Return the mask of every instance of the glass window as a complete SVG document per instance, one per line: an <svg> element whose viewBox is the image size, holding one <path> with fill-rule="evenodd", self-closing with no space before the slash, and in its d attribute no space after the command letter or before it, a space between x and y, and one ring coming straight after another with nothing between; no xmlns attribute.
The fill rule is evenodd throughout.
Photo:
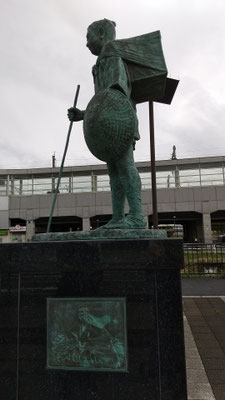
<svg viewBox="0 0 225 400"><path fill-rule="evenodd" d="M139 173L141 180L142 186L142 190L150 189L151 187L151 176L150 172L142 172L140 173Z"/></svg>
<svg viewBox="0 0 225 400"><path fill-rule="evenodd" d="M109 176L107 175L101 175L97 176L97 190L100 191L110 191L110 185Z"/></svg>
<svg viewBox="0 0 225 400"><path fill-rule="evenodd" d="M32 195L32 179L23 179L22 182L22 195Z"/></svg>
<svg viewBox="0 0 225 400"><path fill-rule="evenodd" d="M207 185L222 185L224 184L223 179L223 174L222 167L218 168L201 168L201 181L202 185L206 186Z"/></svg>
<svg viewBox="0 0 225 400"><path fill-rule="evenodd" d="M51 193L52 189L52 178L35 178L34 181L34 194L44 194Z"/></svg>
<svg viewBox="0 0 225 400"><path fill-rule="evenodd" d="M0 177L0 195L7 195L7 181L4 176L2 177Z"/></svg>
<svg viewBox="0 0 225 400"><path fill-rule="evenodd" d="M174 187L175 183L175 181L174 174L170 171L158 171L157 170L156 175L157 188L161 188Z"/></svg>
<svg viewBox="0 0 225 400"><path fill-rule="evenodd" d="M91 187L91 176L74 176L73 179L73 192L90 192L92 188Z"/></svg>
<svg viewBox="0 0 225 400"><path fill-rule="evenodd" d="M11 179L10 184L10 190L11 188L10 193L13 195L22 195L22 179L18 179L16 176L14 179Z"/></svg>
<svg viewBox="0 0 225 400"><path fill-rule="evenodd" d="M179 175L180 185L182 187L187 187L200 186L200 180L199 169L185 169L187 170L183 170L179 171Z"/></svg>
<svg viewBox="0 0 225 400"><path fill-rule="evenodd" d="M60 181L59 189L59 193L70 193L72 188L71 189L71 184L72 182L70 177L62 177ZM55 187L56 189L58 179L55 179Z"/></svg>

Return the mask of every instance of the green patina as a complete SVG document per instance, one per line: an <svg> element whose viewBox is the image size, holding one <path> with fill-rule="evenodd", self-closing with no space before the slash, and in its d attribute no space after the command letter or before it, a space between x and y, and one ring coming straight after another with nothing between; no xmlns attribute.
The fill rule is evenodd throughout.
<svg viewBox="0 0 225 400"><path fill-rule="evenodd" d="M76 232L55 232L49 233L37 234L33 236L32 241L37 242L55 241L86 240L98 240L102 239L107 240L114 239L112 240L131 239L145 239L149 238L154 239L163 239L167 237L167 233L165 230L155 229L107 229L101 230L86 231Z"/></svg>
<svg viewBox="0 0 225 400"><path fill-rule="evenodd" d="M126 316L126 302L125 298L48 298L47 307L47 368L52 369L83 370L111 371L122 372L127 371L127 339Z"/></svg>
<svg viewBox="0 0 225 400"><path fill-rule="evenodd" d="M93 23L88 27L87 36L87 46L92 53L98 57L96 64L93 68L95 94L88 105L85 111L72 107L68 111L68 116L71 121L77 121L84 120L84 134L88 147L95 156L107 163L112 195L112 207L113 213L111 221L99 229L142 229L147 227L143 216L141 200L141 181L133 157L133 151L136 140L139 140L138 123L136 113L136 103L158 99L163 96L165 88L167 72L161 45L160 32L155 32L133 38L121 40L115 40L115 23L106 19ZM129 206L129 213L125 217L125 203L127 199Z"/></svg>

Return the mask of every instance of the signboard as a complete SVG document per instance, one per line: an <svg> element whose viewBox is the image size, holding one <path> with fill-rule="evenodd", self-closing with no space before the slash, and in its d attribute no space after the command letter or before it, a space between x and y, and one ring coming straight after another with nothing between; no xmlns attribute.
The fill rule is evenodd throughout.
<svg viewBox="0 0 225 400"><path fill-rule="evenodd" d="M14 233L25 233L26 231L26 226L22 226L18 224L9 228L9 232Z"/></svg>
<svg viewBox="0 0 225 400"><path fill-rule="evenodd" d="M47 298L47 368L54 369L109 371L127 371L127 343L126 320L126 302L125 298Z"/></svg>

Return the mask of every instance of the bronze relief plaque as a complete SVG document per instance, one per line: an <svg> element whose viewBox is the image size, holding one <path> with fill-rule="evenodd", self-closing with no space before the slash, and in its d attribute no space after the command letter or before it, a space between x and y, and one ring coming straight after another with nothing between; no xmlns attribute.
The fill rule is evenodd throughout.
<svg viewBox="0 0 225 400"><path fill-rule="evenodd" d="M127 338L126 315L126 298L47 298L47 368L54 369L109 371L127 371Z"/></svg>

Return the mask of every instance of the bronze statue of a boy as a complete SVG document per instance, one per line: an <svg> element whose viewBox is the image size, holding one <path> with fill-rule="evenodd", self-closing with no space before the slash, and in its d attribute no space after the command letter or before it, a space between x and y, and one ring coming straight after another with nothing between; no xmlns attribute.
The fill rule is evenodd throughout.
<svg viewBox="0 0 225 400"><path fill-rule="evenodd" d="M77 121L84 120L84 133L87 144L92 153L100 159L107 162L109 176L112 195L112 208L113 212L112 219L101 228L114 229L138 229L147 227L143 216L141 200L141 181L133 157L133 151L136 140L139 140L138 123L136 113L136 102L146 101L144 91L149 89L153 96L163 92L167 73L161 48L158 43L159 37L159 32L140 36L135 38L120 40L115 40L115 22L105 19L93 23L88 27L87 36L87 46L93 55L99 56L93 70L95 95L84 111L72 107L68 111L69 121ZM155 64L160 68L154 68L154 56L148 54L149 40L154 53L160 53L161 59L160 65L158 54L155 55ZM129 212L125 217L125 202L127 198L129 206ZM151 79L150 89L145 82L146 77ZM138 84L142 78L142 85ZM156 46L159 50L155 50Z"/></svg>

